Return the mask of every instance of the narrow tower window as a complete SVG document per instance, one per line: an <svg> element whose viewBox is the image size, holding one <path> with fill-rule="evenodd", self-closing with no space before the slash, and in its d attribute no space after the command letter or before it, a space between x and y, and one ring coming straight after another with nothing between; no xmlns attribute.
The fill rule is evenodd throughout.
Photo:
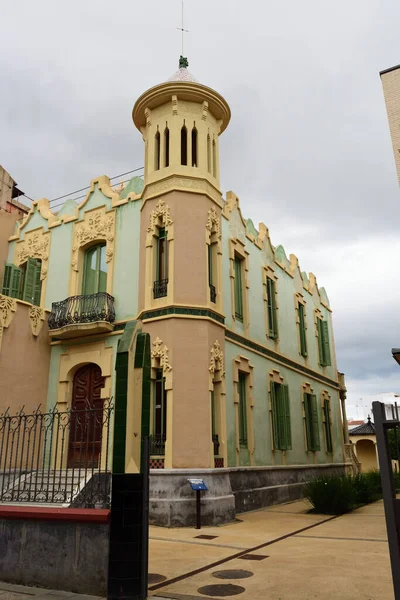
<svg viewBox="0 0 400 600"><path fill-rule="evenodd" d="M196 127L193 127L192 132L192 164L193 168L198 166L197 157L197 140L198 136L197 135L197 131Z"/></svg>
<svg viewBox="0 0 400 600"><path fill-rule="evenodd" d="M208 171L211 175L211 139L209 133L207 136L207 163Z"/></svg>
<svg viewBox="0 0 400 600"><path fill-rule="evenodd" d="M155 135L155 170L159 170L160 168L160 134L158 130Z"/></svg>
<svg viewBox="0 0 400 600"><path fill-rule="evenodd" d="M212 151L213 157L212 155L213 161L213 176L216 177L217 175L217 169L216 167L217 163L216 150L216 146L215 139L213 139L212 146L213 153Z"/></svg>
<svg viewBox="0 0 400 600"><path fill-rule="evenodd" d="M185 125L184 125L181 130L181 165L187 165L187 129Z"/></svg>
<svg viewBox="0 0 400 600"><path fill-rule="evenodd" d="M165 127L164 134L165 149L164 160L164 166L167 167L169 166L169 151L170 135L168 126Z"/></svg>

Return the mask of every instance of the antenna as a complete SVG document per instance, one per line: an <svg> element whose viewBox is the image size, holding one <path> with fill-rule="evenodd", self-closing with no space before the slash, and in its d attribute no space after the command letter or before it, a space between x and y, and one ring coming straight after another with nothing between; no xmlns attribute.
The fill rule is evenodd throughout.
<svg viewBox="0 0 400 600"><path fill-rule="evenodd" d="M181 27L177 27L177 29L181 31L181 56L185 55L184 54L184 32L188 32L190 30L184 29L184 1L182 0L181 5Z"/></svg>

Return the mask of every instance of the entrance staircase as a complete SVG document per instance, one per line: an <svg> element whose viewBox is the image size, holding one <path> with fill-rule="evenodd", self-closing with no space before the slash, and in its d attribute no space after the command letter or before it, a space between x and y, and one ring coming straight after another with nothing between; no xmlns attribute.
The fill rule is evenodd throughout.
<svg viewBox="0 0 400 600"><path fill-rule="evenodd" d="M2 503L13 504L34 504L69 507L84 489L92 476L92 472L87 472L83 469L81 473L76 469L65 469L61 470L45 470L33 471L24 473L13 479L1 490L1 499Z"/></svg>

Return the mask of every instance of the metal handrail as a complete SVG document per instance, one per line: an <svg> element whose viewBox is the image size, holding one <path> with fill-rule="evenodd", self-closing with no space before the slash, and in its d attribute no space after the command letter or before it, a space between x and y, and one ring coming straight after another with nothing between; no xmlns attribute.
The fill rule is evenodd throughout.
<svg viewBox="0 0 400 600"><path fill-rule="evenodd" d="M99 292L95 294L72 296L62 301L52 303L52 309L48 321L49 330L58 329L67 325L105 321L111 323L115 320L114 297L105 292Z"/></svg>

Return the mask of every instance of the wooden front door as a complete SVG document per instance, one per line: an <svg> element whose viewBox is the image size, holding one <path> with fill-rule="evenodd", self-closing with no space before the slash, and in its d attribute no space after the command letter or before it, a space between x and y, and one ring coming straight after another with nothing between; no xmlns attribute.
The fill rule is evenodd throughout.
<svg viewBox="0 0 400 600"><path fill-rule="evenodd" d="M78 370L75 374L73 382L72 408L71 415L68 460L68 468L92 468L98 466L99 456L101 451L103 411L103 400L101 396L101 390L104 386L104 378L101 374L101 370L96 364L88 364Z"/></svg>

